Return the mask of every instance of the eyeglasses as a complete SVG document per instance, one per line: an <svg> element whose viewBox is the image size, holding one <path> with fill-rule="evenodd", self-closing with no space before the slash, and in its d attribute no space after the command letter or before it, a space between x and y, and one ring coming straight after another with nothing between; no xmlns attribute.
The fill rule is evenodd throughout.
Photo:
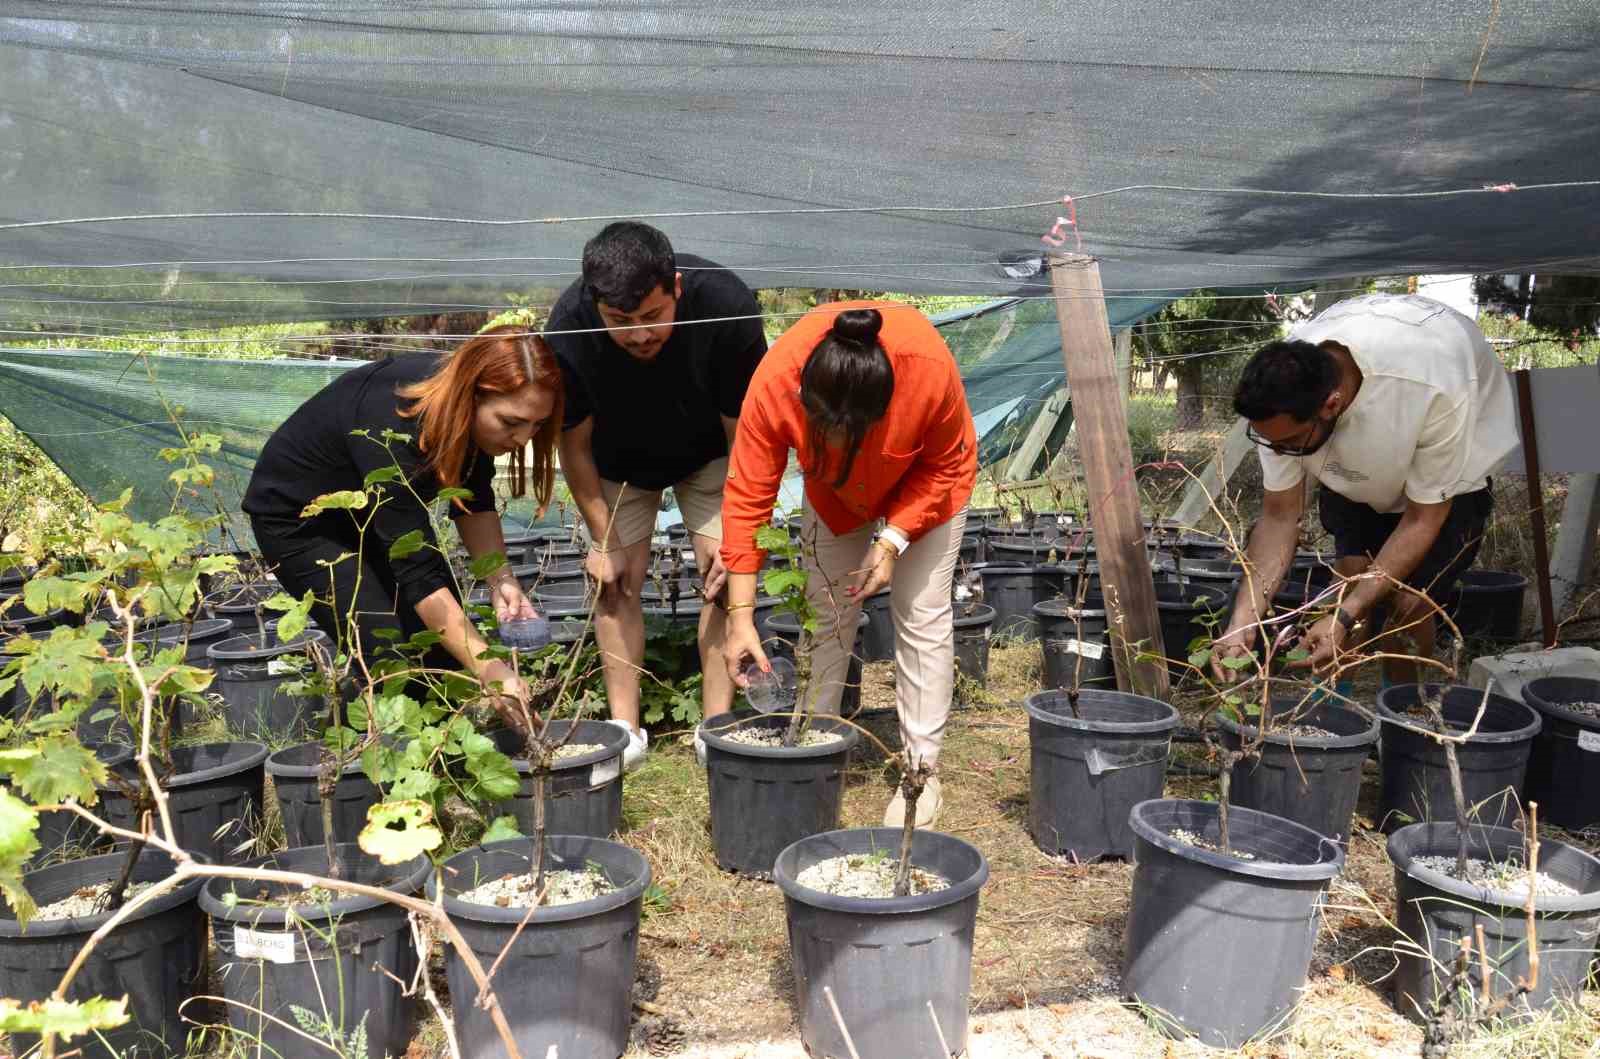
<svg viewBox="0 0 1600 1059"><path fill-rule="evenodd" d="M1319 417L1310 424L1297 443L1273 441L1260 434L1253 426L1247 424L1246 433L1247 439L1253 443L1278 454L1293 457L1304 457L1309 456L1320 450L1331 438L1338 420L1324 420ZM1317 437L1318 424L1325 424L1327 429L1321 436Z"/></svg>

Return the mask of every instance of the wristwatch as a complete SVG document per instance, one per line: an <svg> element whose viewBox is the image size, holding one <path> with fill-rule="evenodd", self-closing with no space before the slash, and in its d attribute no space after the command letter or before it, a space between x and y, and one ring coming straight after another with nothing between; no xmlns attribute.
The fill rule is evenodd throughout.
<svg viewBox="0 0 1600 1059"><path fill-rule="evenodd" d="M909 546L909 542L898 530L886 525L879 533L874 544L886 544L893 550L896 557L902 556Z"/></svg>
<svg viewBox="0 0 1600 1059"><path fill-rule="evenodd" d="M1336 621L1343 630L1347 633L1352 631L1361 624L1360 619L1352 615L1341 606L1335 610L1334 615Z"/></svg>

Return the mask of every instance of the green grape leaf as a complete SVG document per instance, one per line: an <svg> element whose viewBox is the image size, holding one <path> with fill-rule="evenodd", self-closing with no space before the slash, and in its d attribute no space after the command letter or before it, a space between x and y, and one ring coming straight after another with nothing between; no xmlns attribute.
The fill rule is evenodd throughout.
<svg viewBox="0 0 1600 1059"><path fill-rule="evenodd" d="M1230 656L1220 660L1222 666L1229 670L1237 672L1255 664L1255 659L1249 656Z"/></svg>
<svg viewBox="0 0 1600 1059"><path fill-rule="evenodd" d="M403 476L403 471L396 463L376 468L365 475L363 481L364 487L369 488L375 485L396 480Z"/></svg>
<svg viewBox="0 0 1600 1059"><path fill-rule="evenodd" d="M96 673L102 665L102 649L93 631L57 627L48 639L34 641L30 644L22 640L13 640L8 645L8 650L24 656L18 667L23 685L30 697L35 697L46 687L86 697L92 696Z"/></svg>
<svg viewBox="0 0 1600 1059"><path fill-rule="evenodd" d="M1303 647L1297 647L1285 653L1282 657L1285 661L1292 662L1302 661L1310 657L1310 652Z"/></svg>
<svg viewBox="0 0 1600 1059"><path fill-rule="evenodd" d="M341 490L320 495L302 509L300 518L310 518L329 510L360 510L368 504L368 495L362 490Z"/></svg>
<svg viewBox="0 0 1600 1059"><path fill-rule="evenodd" d="M1212 655L1210 648L1190 653L1188 657L1188 664L1198 669L1205 667L1210 662Z"/></svg>
<svg viewBox="0 0 1600 1059"><path fill-rule="evenodd" d="M26 862L40 846L35 833L39 822L37 812L30 806L16 797L9 789L0 786L0 892L11 907L19 922L25 926L36 910L35 902L22 884L22 875Z"/></svg>
<svg viewBox="0 0 1600 1059"><path fill-rule="evenodd" d="M490 552L472 559L468 564L468 571L474 579L481 580L508 563L505 556L502 552Z"/></svg>
<svg viewBox="0 0 1600 1059"><path fill-rule="evenodd" d="M128 1022L127 998L113 999L96 997L82 1001L69 1001L50 998L25 1004L12 998L0 999L0 1033L37 1035L46 1032L55 1033L66 1039L115 1028Z"/></svg>
<svg viewBox="0 0 1600 1059"><path fill-rule="evenodd" d="M390 796L399 799L428 799L438 790L440 780L430 772L419 769L409 769L401 774L390 789Z"/></svg>
<svg viewBox="0 0 1600 1059"><path fill-rule="evenodd" d="M496 750L466 759L466 770L475 782L471 785L476 790L469 790L469 796L478 799L495 802L506 800L514 796L521 787L521 778L510 758Z"/></svg>
<svg viewBox="0 0 1600 1059"><path fill-rule="evenodd" d="M792 591L803 591L807 583L807 575L803 570L789 569L766 570L763 581L766 594L770 596L781 596Z"/></svg>
<svg viewBox="0 0 1600 1059"><path fill-rule="evenodd" d="M755 536L755 542L758 548L765 551L781 551L787 549L791 542L788 531L784 528L769 524L757 528Z"/></svg>
<svg viewBox="0 0 1600 1059"><path fill-rule="evenodd" d="M457 732L453 724L451 733L459 739L461 751L467 758L472 759L496 752L496 746L495 741L476 731Z"/></svg>
<svg viewBox="0 0 1600 1059"><path fill-rule="evenodd" d="M21 792L36 804L54 804L71 797L86 805L94 805L97 789L107 781L107 770L102 761L71 736L57 735L42 740L33 753L14 760L0 759L0 772L8 772Z"/></svg>
<svg viewBox="0 0 1600 1059"><path fill-rule="evenodd" d="M471 490L460 487L444 487L439 490L436 497L437 502L450 503L456 500L466 501L472 499L474 494Z"/></svg>
<svg viewBox="0 0 1600 1059"><path fill-rule="evenodd" d="M45 576L32 578L24 584L23 601L28 610L37 615L45 614L55 610L67 609L79 614L84 610L86 598L99 590L99 585L65 578Z"/></svg>
<svg viewBox="0 0 1600 1059"><path fill-rule="evenodd" d="M480 840L480 844L509 840L523 837L517 826L515 818L509 814L496 817L487 828Z"/></svg>
<svg viewBox="0 0 1600 1059"><path fill-rule="evenodd" d="M432 809L426 802L417 800L381 802L369 808L366 825L358 835L358 844L363 851L389 865L405 863L440 846L443 841L442 832L434 825Z"/></svg>
<svg viewBox="0 0 1600 1059"><path fill-rule="evenodd" d="M403 559L421 550L426 545L426 535L422 529L412 529L394 540L389 547L388 556L390 560Z"/></svg>

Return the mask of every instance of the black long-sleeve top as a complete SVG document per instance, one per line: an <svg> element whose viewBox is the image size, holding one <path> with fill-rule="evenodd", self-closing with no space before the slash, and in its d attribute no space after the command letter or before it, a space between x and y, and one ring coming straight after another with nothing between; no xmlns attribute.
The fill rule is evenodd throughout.
<svg viewBox="0 0 1600 1059"><path fill-rule="evenodd" d="M368 473L398 464L416 495L396 481L380 485L384 497L368 529L369 553L386 558L393 543L411 530L421 530L429 546L390 561L400 594L415 601L454 583L448 565L438 549L428 510L441 486L416 443L421 421L400 416L397 388L427 379L437 369L438 358L424 353L385 359L351 370L311 397L277 428L263 449L240 507L248 514L281 522L299 522L302 509L318 496L335 491L362 489ZM462 501L468 512L495 511L492 457L472 451L462 485L474 495ZM365 518L366 513L335 510L318 517L349 520L352 514ZM409 436L409 441L382 442L385 429ZM369 436L355 436L354 430L365 430Z"/></svg>

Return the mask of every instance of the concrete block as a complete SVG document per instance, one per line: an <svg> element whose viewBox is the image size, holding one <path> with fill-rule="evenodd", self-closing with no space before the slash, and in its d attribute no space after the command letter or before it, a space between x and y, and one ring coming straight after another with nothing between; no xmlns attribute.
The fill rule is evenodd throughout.
<svg viewBox="0 0 1600 1059"><path fill-rule="evenodd" d="M1529 649L1479 657L1471 663L1468 679L1470 686L1482 688L1492 676L1495 693L1520 701L1523 686L1529 681L1547 676L1574 676L1600 679L1600 650L1582 645L1545 650Z"/></svg>

